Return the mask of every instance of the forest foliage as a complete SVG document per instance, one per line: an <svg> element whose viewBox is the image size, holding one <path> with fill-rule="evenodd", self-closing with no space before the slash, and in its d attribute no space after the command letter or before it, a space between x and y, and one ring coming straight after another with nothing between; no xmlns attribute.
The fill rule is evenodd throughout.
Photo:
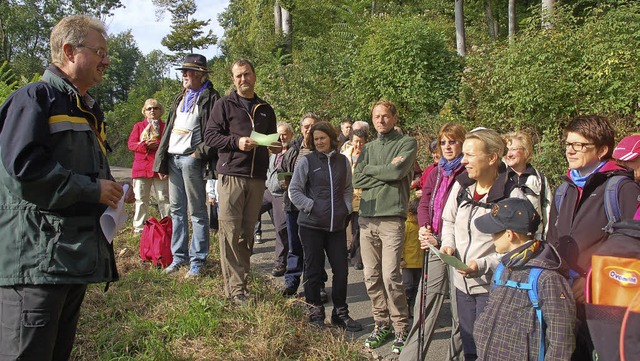
<svg viewBox="0 0 640 361"><path fill-rule="evenodd" d="M640 66L640 5L634 1L606 0L564 0L556 2L551 16L543 21L540 0L516 1L516 29L512 42L508 40L508 0L464 0L464 23L466 38L466 57L457 56L453 1L429 0L338 0L321 2L313 0L278 0L276 5L290 13L291 27L284 32L275 28L274 15L275 0L230 0L226 9L216 19L226 32L217 42L222 55L209 61L213 86L224 94L232 89L228 66L237 58L246 58L255 62L258 77L257 93L273 105L279 118L296 126L302 113L313 112L336 124L344 118L369 121L370 104L383 97L398 103L402 127L425 143L444 122L459 122L470 128L478 126L492 127L501 132L518 129L532 132L538 148L534 162L555 179L564 172L565 164L560 146L562 125L574 115L592 113L608 115L618 130L618 138L637 129L639 124L640 80L636 73ZM146 55L141 53L130 32L111 35L108 40L112 64L104 82L92 91L105 107L109 130L109 139L114 150L110 160L115 164L129 166L132 158L126 146L126 139L133 124L141 119L140 107L146 97L158 97L167 107L180 86L179 82L166 76L173 54L164 54L158 50ZM39 0L10 0L0 6L0 30L0 63L7 62L0 70L0 101L24 79L32 79L46 64L46 40L38 29L50 27L64 13ZM97 5L92 14L104 18L122 4L116 0L93 0ZM154 0L157 7L171 12L192 0ZM76 1L56 0L56 4L66 7L68 13L83 13ZM203 8L191 13L202 25L215 16ZM177 27L173 39L185 39L185 31L194 31L193 27ZM39 14L38 18L29 19L29 14Z"/></svg>

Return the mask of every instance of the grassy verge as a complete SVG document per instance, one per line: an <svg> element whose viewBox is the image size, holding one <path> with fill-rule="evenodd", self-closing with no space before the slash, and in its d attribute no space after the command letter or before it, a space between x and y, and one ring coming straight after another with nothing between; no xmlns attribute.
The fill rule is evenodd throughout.
<svg viewBox="0 0 640 361"><path fill-rule="evenodd" d="M148 263L140 263L138 253L138 237L132 235L131 227L126 227L114 241L121 280L110 285L108 292L104 292L104 284L91 285L82 308L73 359L79 360L366 360L367 356L356 342L350 340L349 335L337 329L316 330L306 322L303 304L298 300L282 298L271 280L253 275L249 285L254 301L247 306L236 306L224 297L217 253L211 255L203 277L193 280L185 280L181 274L168 276ZM218 242L212 237L212 246Z"/></svg>

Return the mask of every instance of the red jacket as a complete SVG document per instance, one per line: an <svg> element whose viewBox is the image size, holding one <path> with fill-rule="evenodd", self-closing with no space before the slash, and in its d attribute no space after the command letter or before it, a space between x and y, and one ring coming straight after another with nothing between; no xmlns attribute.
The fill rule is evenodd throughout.
<svg viewBox="0 0 640 361"><path fill-rule="evenodd" d="M134 152L134 159L132 167L132 178L148 178L159 177L157 173L153 171L153 166L157 149L149 150L144 142L140 142L140 137L142 132L148 124L148 120L146 119L135 124L128 140L128 148ZM165 127L165 123L159 120L160 129L159 134L161 140Z"/></svg>

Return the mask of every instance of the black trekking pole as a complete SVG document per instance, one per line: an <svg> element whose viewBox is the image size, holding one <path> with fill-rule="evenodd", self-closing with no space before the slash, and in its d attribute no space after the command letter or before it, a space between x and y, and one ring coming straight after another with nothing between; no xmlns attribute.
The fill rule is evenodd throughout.
<svg viewBox="0 0 640 361"><path fill-rule="evenodd" d="M426 298L427 280L427 271L428 255L429 249L424 250L423 256L422 273L421 288L420 292L419 315L418 345L418 361L424 361L424 354L423 350L424 344L424 322L425 314L424 307Z"/></svg>

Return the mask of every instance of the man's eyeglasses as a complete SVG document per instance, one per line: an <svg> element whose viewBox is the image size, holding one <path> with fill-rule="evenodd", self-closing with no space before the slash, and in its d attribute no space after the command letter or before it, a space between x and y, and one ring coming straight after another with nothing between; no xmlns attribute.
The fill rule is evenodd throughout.
<svg viewBox="0 0 640 361"><path fill-rule="evenodd" d="M458 141L456 140L451 140L447 141L441 141L439 142L440 146L446 146L447 144L451 146L458 144Z"/></svg>
<svg viewBox="0 0 640 361"><path fill-rule="evenodd" d="M97 48L88 46L81 44L80 44L76 47L79 48L86 48L91 50L103 60L108 57L109 57L109 55L107 51L102 49L103 48Z"/></svg>
<svg viewBox="0 0 640 361"><path fill-rule="evenodd" d="M157 106L153 107L148 107L144 109L147 111L158 110L161 108Z"/></svg>
<svg viewBox="0 0 640 361"><path fill-rule="evenodd" d="M595 145L595 143L591 143L573 142L565 142L565 149L568 149L570 146L574 151L578 152L582 151L584 148L590 146Z"/></svg>

